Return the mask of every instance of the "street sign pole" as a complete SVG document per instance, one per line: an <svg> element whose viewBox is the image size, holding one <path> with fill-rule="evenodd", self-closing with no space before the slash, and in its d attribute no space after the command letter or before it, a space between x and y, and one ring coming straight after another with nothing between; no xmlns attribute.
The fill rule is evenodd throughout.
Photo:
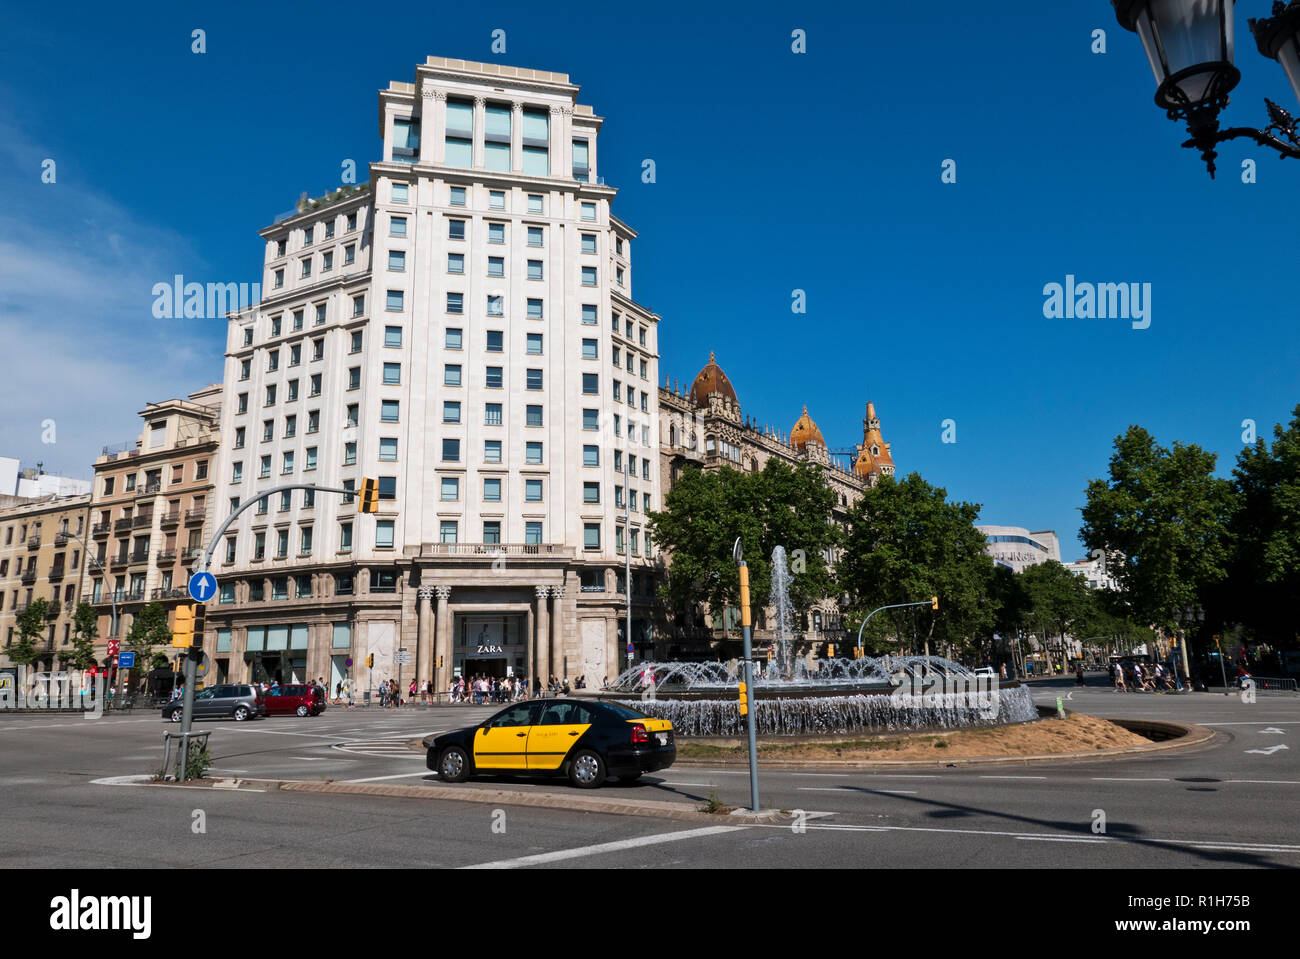
<svg viewBox="0 0 1300 959"><path fill-rule="evenodd" d="M756 711L757 699L753 679L751 623L748 568L743 558L741 537L738 537L733 548L733 557L738 566L742 628L745 685L748 696L752 699L746 710L750 778L751 782L751 810L756 814L759 809L756 733Z"/></svg>

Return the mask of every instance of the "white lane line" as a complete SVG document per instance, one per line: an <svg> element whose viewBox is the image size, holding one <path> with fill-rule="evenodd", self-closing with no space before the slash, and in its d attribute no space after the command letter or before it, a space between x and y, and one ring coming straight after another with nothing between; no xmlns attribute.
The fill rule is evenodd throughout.
<svg viewBox="0 0 1300 959"><path fill-rule="evenodd" d="M809 773L805 772L795 772L790 775L796 776L809 777L838 778L850 778L850 774Z"/></svg>
<svg viewBox="0 0 1300 959"><path fill-rule="evenodd" d="M1269 721L1233 722L1213 722L1203 721L1194 723L1198 725L1213 726L1254 725L1265 725L1263 726L1300 724L1300 721L1290 720L1291 721L1274 720Z"/></svg>
<svg viewBox="0 0 1300 959"><path fill-rule="evenodd" d="M468 869L502 869L536 865L634 849L642 847L741 831L748 827L718 826L661 834L515 858L462 867Z"/></svg>
<svg viewBox="0 0 1300 959"><path fill-rule="evenodd" d="M1172 781L1168 778L1128 778L1106 777L1091 777L1093 781L1135 782L1163 782Z"/></svg>
<svg viewBox="0 0 1300 959"><path fill-rule="evenodd" d="M249 770L243 769L231 769L214 767L210 767L208 771L213 773L232 774L245 774L249 772Z"/></svg>
<svg viewBox="0 0 1300 959"><path fill-rule="evenodd" d="M355 783L362 783L404 778L410 778L418 776L434 776L433 771L427 769L421 772L391 775L345 780L342 782Z"/></svg>
<svg viewBox="0 0 1300 959"><path fill-rule="evenodd" d="M222 731L252 733L267 735L278 735L295 736L320 739L330 742L336 741L337 737L333 735L310 734L258 729L251 729L244 725L235 726L222 727Z"/></svg>
<svg viewBox="0 0 1300 959"><path fill-rule="evenodd" d="M299 756L295 757L287 757L295 760L306 761L326 761L333 760L337 762L350 762L353 760L337 760L332 757L304 757Z"/></svg>
<svg viewBox="0 0 1300 959"><path fill-rule="evenodd" d="M684 786L691 787L703 787L718 788L718 784L712 783L685 782L667 781L660 781L654 785Z"/></svg>
<svg viewBox="0 0 1300 959"><path fill-rule="evenodd" d="M982 775L977 778L986 779L1009 780L1045 780L1049 777L1043 776L1028 776L1006 775Z"/></svg>
<svg viewBox="0 0 1300 959"><path fill-rule="evenodd" d="M1279 784L1300 785L1300 781L1278 781L1256 780L1227 780L1226 783L1251 784Z"/></svg>
<svg viewBox="0 0 1300 959"><path fill-rule="evenodd" d="M1040 836L1017 836L1016 839L1024 841L1037 841L1056 842L1079 843L1106 843L1110 840L1060 837Z"/></svg>
<svg viewBox="0 0 1300 959"><path fill-rule="evenodd" d="M913 790L883 789L867 786L837 786L835 787L797 787L797 791L855 792L861 793L865 790L875 793L908 794L914 795L918 793Z"/></svg>

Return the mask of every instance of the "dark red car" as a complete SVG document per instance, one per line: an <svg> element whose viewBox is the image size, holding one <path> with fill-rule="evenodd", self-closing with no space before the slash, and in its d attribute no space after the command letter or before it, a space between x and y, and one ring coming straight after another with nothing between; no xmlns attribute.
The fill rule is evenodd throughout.
<svg viewBox="0 0 1300 959"><path fill-rule="evenodd" d="M299 716L318 715L326 709L326 698L324 689L319 686L307 684L288 684L269 689L264 695L264 701L268 715L295 714Z"/></svg>

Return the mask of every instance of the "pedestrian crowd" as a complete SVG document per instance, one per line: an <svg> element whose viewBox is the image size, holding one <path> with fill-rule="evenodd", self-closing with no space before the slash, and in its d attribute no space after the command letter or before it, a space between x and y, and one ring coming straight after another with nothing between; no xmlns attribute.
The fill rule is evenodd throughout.
<svg viewBox="0 0 1300 959"><path fill-rule="evenodd" d="M1122 692L1143 692L1162 693L1176 691L1178 687L1177 677L1161 663L1129 662L1110 662L1109 671L1114 690Z"/></svg>

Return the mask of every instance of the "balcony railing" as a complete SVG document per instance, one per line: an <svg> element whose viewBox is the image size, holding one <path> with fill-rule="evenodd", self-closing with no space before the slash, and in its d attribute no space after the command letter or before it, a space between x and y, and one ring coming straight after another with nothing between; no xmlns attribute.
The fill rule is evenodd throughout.
<svg viewBox="0 0 1300 959"><path fill-rule="evenodd" d="M134 564L143 563L148 561L150 555L149 550L137 550L130 554L129 563Z"/></svg>
<svg viewBox="0 0 1300 959"><path fill-rule="evenodd" d="M486 543L432 543L425 547L431 555L440 556L537 556L560 555L566 551L566 547L556 544L508 544Z"/></svg>
<svg viewBox="0 0 1300 959"><path fill-rule="evenodd" d="M119 569L126 566L130 561L128 556L123 554L115 556L110 560L109 564L111 569Z"/></svg>
<svg viewBox="0 0 1300 959"><path fill-rule="evenodd" d="M20 614L26 611L30 604L28 603L19 603L13 606L13 612L16 614Z"/></svg>
<svg viewBox="0 0 1300 959"><path fill-rule="evenodd" d="M39 548L41 544L41 539L38 535L28 538L27 545L28 550L35 550Z"/></svg>
<svg viewBox="0 0 1300 959"><path fill-rule="evenodd" d="M138 491L137 495L147 495L156 494L161 491L161 481L156 481L145 484L143 488Z"/></svg>
<svg viewBox="0 0 1300 959"><path fill-rule="evenodd" d="M162 514L161 519L161 524L165 526L179 523L181 515L181 511L177 509Z"/></svg>
<svg viewBox="0 0 1300 959"><path fill-rule="evenodd" d="M123 517L114 522L113 527L115 531L129 530L132 526L132 519L129 517Z"/></svg>
<svg viewBox="0 0 1300 959"><path fill-rule="evenodd" d="M46 614L47 618L54 618L58 616L61 610L61 603L56 600L49 603Z"/></svg>
<svg viewBox="0 0 1300 959"><path fill-rule="evenodd" d="M168 564L174 563L177 554L175 549L160 552L157 557L157 565L162 566Z"/></svg>
<svg viewBox="0 0 1300 959"><path fill-rule="evenodd" d="M187 546L182 553L182 561L188 561L197 558L202 554L204 547L200 546Z"/></svg>
<svg viewBox="0 0 1300 959"><path fill-rule="evenodd" d="M135 528L148 527L152 525L153 517L152 513L137 515L132 522L132 527Z"/></svg>
<svg viewBox="0 0 1300 959"><path fill-rule="evenodd" d="M25 585L30 585L36 581L36 572L35 568L30 568L23 573L20 582Z"/></svg>
<svg viewBox="0 0 1300 959"><path fill-rule="evenodd" d="M107 536L112 528L112 523L101 523L92 525L92 537Z"/></svg>
<svg viewBox="0 0 1300 959"><path fill-rule="evenodd" d="M199 508L195 509L191 508L185 512L184 521L188 525L197 522L202 522L206 515L206 508Z"/></svg>
<svg viewBox="0 0 1300 959"><path fill-rule="evenodd" d="M187 589L180 587L173 587L171 588L157 588L152 590L150 595L152 600L179 599L189 596Z"/></svg>
<svg viewBox="0 0 1300 959"><path fill-rule="evenodd" d="M64 567L54 567L49 571L47 579L51 582L61 581L64 578L66 570Z"/></svg>

